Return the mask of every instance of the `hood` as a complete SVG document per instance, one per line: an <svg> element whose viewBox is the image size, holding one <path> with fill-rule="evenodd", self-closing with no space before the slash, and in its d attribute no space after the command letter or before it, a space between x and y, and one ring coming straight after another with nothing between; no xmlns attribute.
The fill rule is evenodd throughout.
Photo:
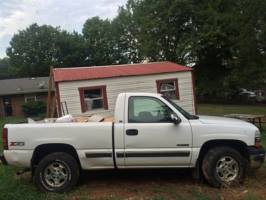
<svg viewBox="0 0 266 200"><path fill-rule="evenodd" d="M204 124L218 124L226 126L226 125L233 126L249 127L256 128L253 124L250 123L245 121L233 118L222 117L210 116L199 116L199 121Z"/></svg>

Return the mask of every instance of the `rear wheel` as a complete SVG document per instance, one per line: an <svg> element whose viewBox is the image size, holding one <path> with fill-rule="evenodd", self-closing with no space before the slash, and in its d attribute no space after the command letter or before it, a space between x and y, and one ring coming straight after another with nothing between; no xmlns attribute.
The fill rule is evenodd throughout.
<svg viewBox="0 0 266 200"><path fill-rule="evenodd" d="M202 170L205 178L211 185L215 187L219 187L229 185L242 183L244 180L246 172L247 164L247 162L239 152L232 148L228 147L216 147L218 148L211 149L205 156L202 163Z"/></svg>
<svg viewBox="0 0 266 200"><path fill-rule="evenodd" d="M33 176L34 181L40 190L48 192L65 192L70 190L77 183L79 176L79 167L77 161L70 155L66 153L60 152L56 152L58 153L53 153L46 156L40 161L36 168L34 172L34 178Z"/></svg>

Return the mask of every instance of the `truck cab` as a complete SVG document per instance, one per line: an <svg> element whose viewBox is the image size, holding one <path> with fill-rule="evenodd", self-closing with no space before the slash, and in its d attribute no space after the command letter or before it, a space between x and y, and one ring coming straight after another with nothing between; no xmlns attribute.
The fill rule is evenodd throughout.
<svg viewBox="0 0 266 200"><path fill-rule="evenodd" d="M118 96L118 100L116 105L115 120L115 131L118 125L123 123L123 134L122 134L124 145L124 153L123 158L125 162L124 165L125 168L138 167L191 167L192 145L192 132L189 120L179 112L176 109L166 98L158 94L148 94L144 95L143 93L123 93Z"/></svg>

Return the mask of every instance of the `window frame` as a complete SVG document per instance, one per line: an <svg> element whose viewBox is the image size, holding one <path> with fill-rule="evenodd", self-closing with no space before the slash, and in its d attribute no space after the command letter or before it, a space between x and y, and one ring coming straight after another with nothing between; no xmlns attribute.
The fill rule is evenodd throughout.
<svg viewBox="0 0 266 200"><path fill-rule="evenodd" d="M95 109L91 110L88 110L85 102L85 98L84 91L87 90L91 90L100 89L101 91L101 93L103 97L103 108L99 108L99 109L108 110L108 105L106 89L106 85L102 85L98 86L94 86L84 87L80 87L78 88L80 97L81 110L83 114L84 113L89 111L93 111ZM95 110L97 110L96 108Z"/></svg>
<svg viewBox="0 0 266 200"><path fill-rule="evenodd" d="M24 98L25 103L32 102L36 102L37 100L37 96L35 95L25 95ZM35 100L34 101L30 101L27 99L31 99L31 98Z"/></svg>
<svg viewBox="0 0 266 200"><path fill-rule="evenodd" d="M134 124L134 123L137 124L142 124L140 123L147 124L162 123L168 123L166 124L173 123L172 121L166 122L132 122L128 119L130 119L129 115L130 113L129 114L129 109L130 103L129 105L130 99L135 98L144 98L155 99L155 100L160 102L169 108L169 112L170 111L175 114L176 114L175 111L164 102L161 100L155 97L149 96L131 96L128 98L127 113L127 123Z"/></svg>
<svg viewBox="0 0 266 200"><path fill-rule="evenodd" d="M179 87L178 83L178 79L176 78L172 78L170 79L166 79L156 80L157 92L157 93L162 94L160 90L160 88L161 84L165 83L174 82L175 88L175 97L177 98L171 100L180 100Z"/></svg>

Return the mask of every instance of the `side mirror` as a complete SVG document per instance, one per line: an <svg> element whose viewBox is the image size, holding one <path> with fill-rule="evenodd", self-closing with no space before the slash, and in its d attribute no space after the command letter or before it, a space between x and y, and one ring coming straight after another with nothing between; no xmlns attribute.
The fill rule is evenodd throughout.
<svg viewBox="0 0 266 200"><path fill-rule="evenodd" d="M173 121L175 125L176 123L176 125L180 123L181 123L181 119L176 115L175 114L171 114L171 116L170 116L172 121Z"/></svg>

